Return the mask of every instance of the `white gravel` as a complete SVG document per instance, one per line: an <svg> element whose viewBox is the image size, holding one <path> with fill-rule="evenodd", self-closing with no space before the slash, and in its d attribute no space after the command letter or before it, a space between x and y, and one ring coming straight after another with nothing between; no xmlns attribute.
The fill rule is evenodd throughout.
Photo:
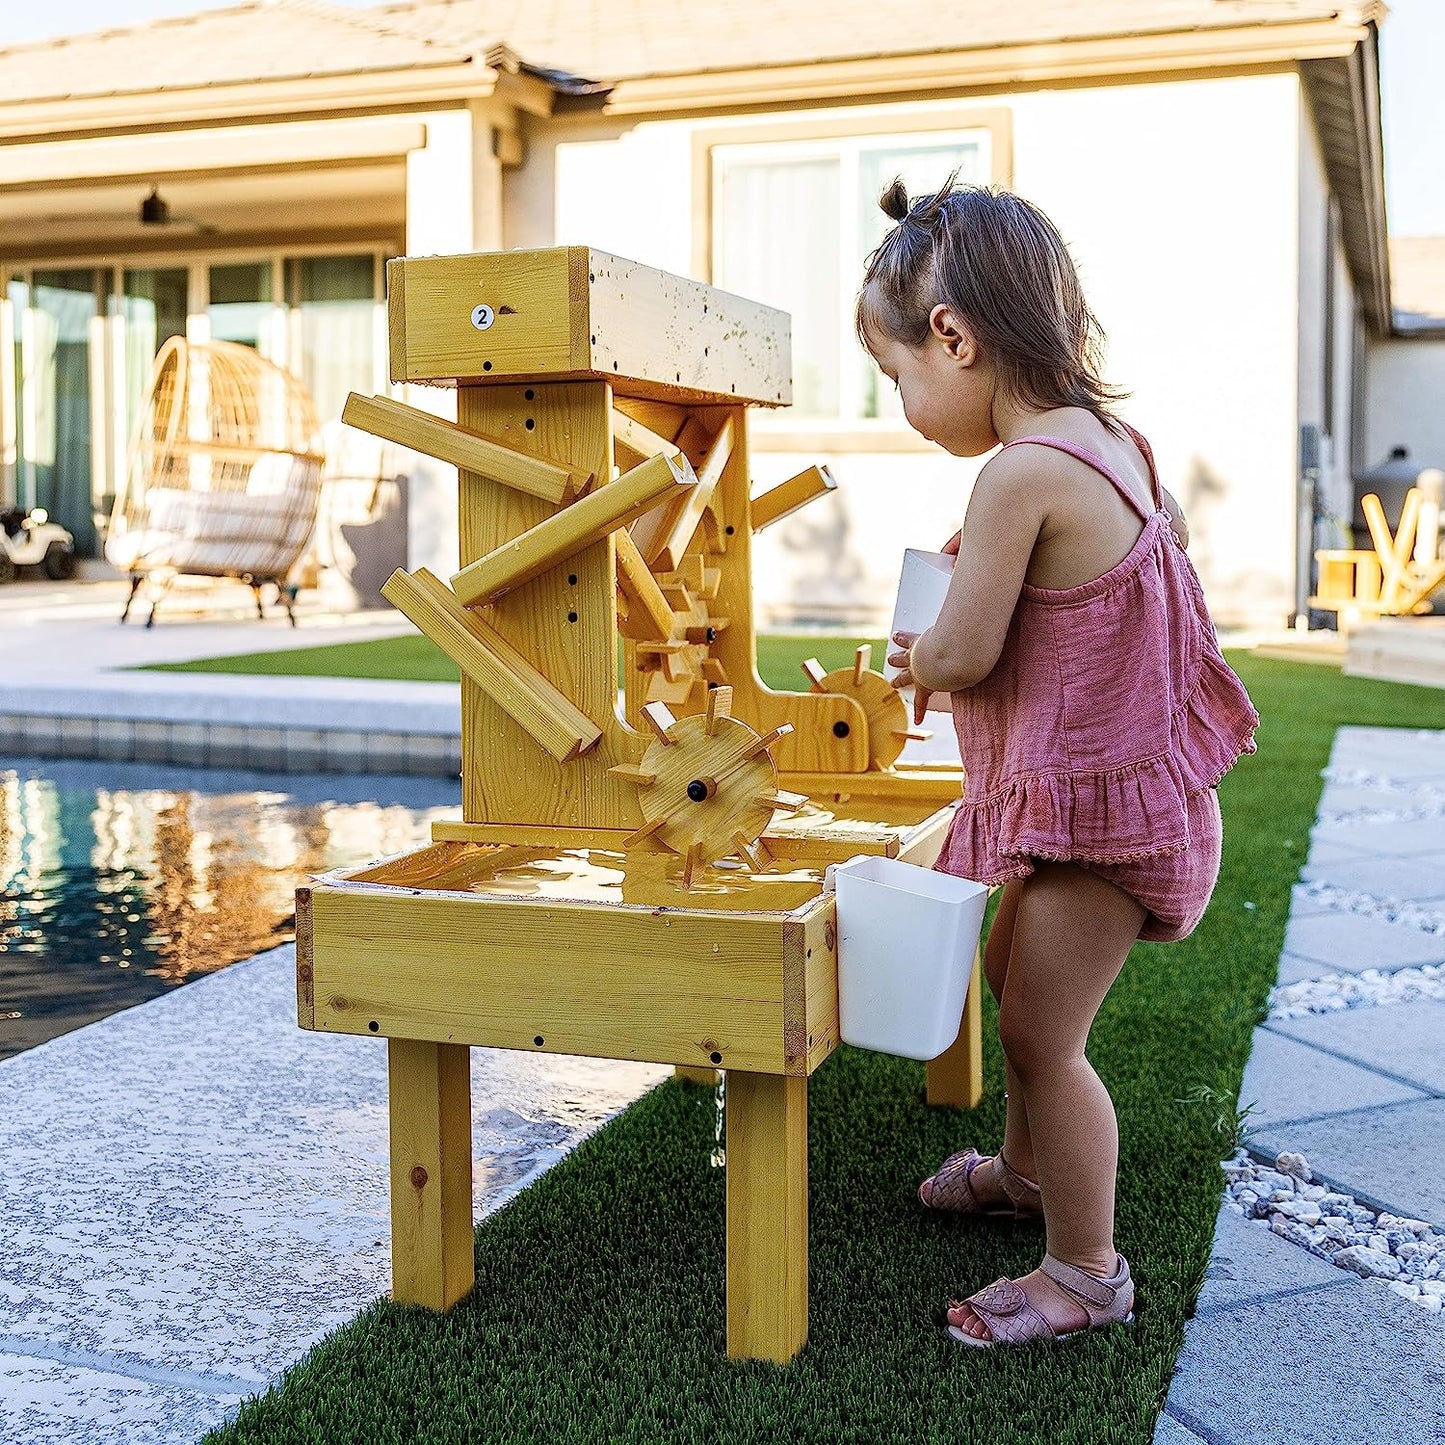
<svg viewBox="0 0 1445 1445"><path fill-rule="evenodd" d="M1261 1223L1274 1233L1343 1268L1386 1281L1393 1290L1430 1312L1440 1314L1445 1300L1445 1236L1427 1222L1378 1212L1352 1197L1317 1183L1303 1154L1280 1153L1272 1166L1254 1160L1240 1149L1223 1166L1226 1182L1225 1209Z"/></svg>

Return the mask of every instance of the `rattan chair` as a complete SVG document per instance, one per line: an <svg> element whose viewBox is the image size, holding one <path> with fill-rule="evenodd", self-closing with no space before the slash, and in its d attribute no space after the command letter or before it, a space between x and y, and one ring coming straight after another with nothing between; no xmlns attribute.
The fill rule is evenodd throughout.
<svg viewBox="0 0 1445 1445"><path fill-rule="evenodd" d="M130 575L131 587L121 619L124 623L141 584L151 584L147 628L154 624L157 605L177 575L239 579L253 588L259 617L264 615L261 587L273 584L293 626L295 591L287 577L303 553L315 524L324 463L316 411L304 384L248 347L228 342L192 343L176 336L164 343L157 356L130 450L125 484L117 494L105 546L106 559Z"/></svg>

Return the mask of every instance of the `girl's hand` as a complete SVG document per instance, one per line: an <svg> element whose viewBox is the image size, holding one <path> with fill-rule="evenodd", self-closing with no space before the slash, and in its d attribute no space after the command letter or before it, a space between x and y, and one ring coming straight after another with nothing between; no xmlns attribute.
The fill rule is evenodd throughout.
<svg viewBox="0 0 1445 1445"><path fill-rule="evenodd" d="M892 634L892 641L900 647L900 651L890 653L887 657L888 664L898 669L897 675L892 679L891 686L900 691L910 687L913 689L913 721L915 726L921 725L927 713L931 692L917 685L913 678L911 670L911 652L920 634L900 631Z"/></svg>
<svg viewBox="0 0 1445 1445"><path fill-rule="evenodd" d="M951 555L956 557L958 555L962 538L962 529L960 529L940 550L943 555Z"/></svg>

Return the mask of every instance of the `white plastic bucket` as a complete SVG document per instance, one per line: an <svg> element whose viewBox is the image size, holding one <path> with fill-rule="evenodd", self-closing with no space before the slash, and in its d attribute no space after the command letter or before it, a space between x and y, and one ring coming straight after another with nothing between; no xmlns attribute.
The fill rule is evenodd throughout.
<svg viewBox="0 0 1445 1445"><path fill-rule="evenodd" d="M989 891L985 885L890 858L863 855L833 868L839 944L840 1037L849 1044L914 1059L932 1059L946 1050L957 1037Z"/></svg>

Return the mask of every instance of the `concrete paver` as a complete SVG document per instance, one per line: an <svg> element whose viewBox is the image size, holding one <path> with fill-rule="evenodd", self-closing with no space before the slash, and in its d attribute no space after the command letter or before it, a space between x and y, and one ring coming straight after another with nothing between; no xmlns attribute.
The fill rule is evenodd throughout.
<svg viewBox="0 0 1445 1445"><path fill-rule="evenodd" d="M1364 892L1376 897L1425 902L1445 899L1445 861L1409 859L1367 859L1351 854L1329 861L1315 861L1313 854L1302 875L1306 880L1324 883L1353 892Z"/></svg>
<svg viewBox="0 0 1445 1445"><path fill-rule="evenodd" d="M1327 972L1358 973L1371 968L1389 969L1445 962L1445 934L1430 934L1404 923L1393 923L1379 918L1350 913L1336 912L1288 921L1285 937L1285 952L1317 964L1314 977Z"/></svg>
<svg viewBox="0 0 1445 1445"><path fill-rule="evenodd" d="M1445 1393L1438 1388L1445 1362L1445 1332L1438 1319L1400 1298L1376 1280L1241 1305L1194 1318L1189 1327L1169 1400L1169 1412L1213 1445L1436 1445L1445 1435Z"/></svg>
<svg viewBox="0 0 1445 1445"><path fill-rule="evenodd" d="M1208 1273L1196 1304L1195 1318L1251 1303L1318 1288L1349 1287L1355 1277L1239 1215L1222 1211L1217 1220Z"/></svg>
<svg viewBox="0 0 1445 1445"><path fill-rule="evenodd" d="M1316 1175L1378 1209L1428 1221L1445 1230L1445 1173L1438 1162L1445 1158L1445 1099L1428 1098L1286 1126L1270 1125L1249 1136L1251 1149L1270 1157L1287 1150L1304 1153Z"/></svg>
<svg viewBox="0 0 1445 1445"><path fill-rule="evenodd" d="M1268 1027L1275 1032L1321 1049L1326 1049L1429 1092L1445 1095L1445 1002L1423 1001L1305 1016L1271 1023Z"/></svg>
<svg viewBox="0 0 1445 1445"><path fill-rule="evenodd" d="M141 1440L180 1445L220 1422L238 1398L264 1388L325 1332L349 1319L388 1288L390 1261L386 1048L380 1040L301 1032L295 1025L295 948L287 945L6 1060L0 1073L0 1440L62 1439L69 1445ZM472 1049L474 1207L480 1216L501 1206L618 1110L671 1072L658 1066L482 1049ZM148 1411L167 1424L146 1434L128 1423Z"/></svg>
<svg viewBox="0 0 1445 1445"><path fill-rule="evenodd" d="M1394 821L1356 821L1318 826L1313 836L1321 842L1356 848L1361 852L1378 857L1417 857L1439 853L1445 817L1431 816ZM1400 800L1395 806L1403 808L1408 806L1408 800Z"/></svg>
<svg viewBox="0 0 1445 1445"><path fill-rule="evenodd" d="M1252 1106L1245 1125L1251 1134L1278 1122L1296 1120L1425 1097L1422 1091L1273 1031L1287 1029L1289 1024L1256 1029L1239 1096L1240 1107Z"/></svg>

